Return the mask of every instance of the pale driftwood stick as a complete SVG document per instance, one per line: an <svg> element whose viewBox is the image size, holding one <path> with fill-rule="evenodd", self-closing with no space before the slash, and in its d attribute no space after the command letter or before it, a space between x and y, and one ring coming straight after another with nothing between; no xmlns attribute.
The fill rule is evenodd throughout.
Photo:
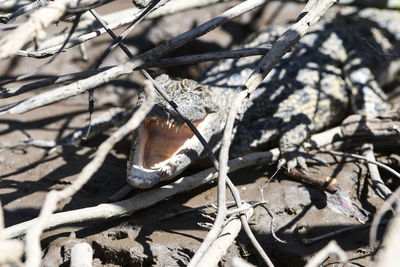
<svg viewBox="0 0 400 267"><path fill-rule="evenodd" d="M85 184L100 167L104 161L107 155L116 143L139 126L153 106L155 94L150 83L147 81L144 90L146 97L146 102L138 109L127 123L121 127L100 145L93 160L92 160L86 165L73 183L69 186L60 191L52 190L47 194L39 215L34 225L30 226L27 231L25 242L26 246L26 266L36 267L40 265L41 257L40 236L48 223L48 219L57 208L59 202L72 196Z"/></svg>
<svg viewBox="0 0 400 267"><path fill-rule="evenodd" d="M209 5L224 1L218 0L185 1L177 0L172 0L166 5L152 12L146 19L151 19L185 10ZM65 40L65 35L56 36L46 41L39 45L39 51L31 47L26 50L21 50L16 53L20 56L41 58L50 56L56 52L61 46L63 40ZM103 18L111 29L115 29L131 23L135 20L144 9L134 7L134 8L118 11L111 14L104 15ZM74 36L72 40L68 43L63 51L66 51L79 44L97 37L107 32L102 28L92 27L88 26L92 23L88 22L78 29L79 35Z"/></svg>
<svg viewBox="0 0 400 267"><path fill-rule="evenodd" d="M310 27L315 24L327 10L331 6L337 1L334 0L310 0L300 14L302 15L298 19L275 43L271 49L261 60L247 81L245 85L249 93L253 92L262 82L266 76L279 61L297 42L305 33L309 31Z"/></svg>
<svg viewBox="0 0 400 267"><path fill-rule="evenodd" d="M348 261L347 257L345 253L336 242L337 241L331 240L328 245L321 250L307 263L305 267L317 267L325 261L327 257L328 257L333 254L338 256L341 263L345 263Z"/></svg>
<svg viewBox="0 0 400 267"><path fill-rule="evenodd" d="M21 140L29 145L44 148L52 148L58 146L63 146L76 145L80 143L85 136L88 140L89 139L94 136L99 134L112 127L118 127L126 123L131 116L133 111L133 109L118 108L114 107L107 110L103 112L99 112L95 114L93 119L90 124L84 126L61 138L57 140L53 140L31 139L33 138L25 139ZM91 127L90 135L86 136L86 135L90 126Z"/></svg>
<svg viewBox="0 0 400 267"><path fill-rule="evenodd" d="M323 234L316 237L310 238L305 238L301 239L301 242L308 245L322 240L330 238L331 239L336 236L346 233L351 232L357 230L363 229L371 227L371 223L366 223L364 224L356 225L352 225L347 227Z"/></svg>
<svg viewBox="0 0 400 267"><path fill-rule="evenodd" d="M392 191L386 186L381 177L378 169L377 165L370 163L368 163L368 167L373 185L376 187L378 194L381 198L386 199L392 194ZM363 152L363 156L364 156L369 160L376 161L375 158L373 150L373 146L371 143L367 143L362 146L361 149Z"/></svg>
<svg viewBox="0 0 400 267"><path fill-rule="evenodd" d="M81 6L87 6L100 1L98 0L58 0L51 2L46 6L30 14L27 21L7 35L0 39L0 59L5 59L14 54L27 43L35 38L39 40L43 39L46 34L44 29L54 22L58 21L61 16L66 12L67 8L71 8Z"/></svg>
<svg viewBox="0 0 400 267"><path fill-rule="evenodd" d="M189 262L188 267L200 266L199 264L206 252L212 244L218 237L220 233L224 223L226 216L227 211L226 204L226 192L227 170L228 155L233 125L233 119L237 116L232 117L228 116L226 125L224 133L222 139L222 143L220 151L219 159L218 182L218 191L217 195L218 205L218 209L217 214L212 227L197 250L195 254ZM235 98L235 100L232 104L233 107L240 105ZM240 203L238 203L238 208L240 208Z"/></svg>
<svg viewBox="0 0 400 267"><path fill-rule="evenodd" d="M151 206L163 200L179 193L189 191L204 184L211 183L218 177L215 168L209 168L193 175L187 177L183 177L171 184L145 192L140 193L129 199L109 204L103 204L93 207L64 212L57 213L50 216L46 225L45 230L57 227L63 225L81 222L105 219L116 217L128 216L140 210ZM274 162L278 161L280 149L276 148L269 151L252 153L229 161L229 171L232 172L246 167ZM27 229L36 223L37 219L33 219L4 229L3 235L7 238L14 238L25 234ZM316 146L324 146L330 143L335 136L335 131L330 130L314 135L320 137L315 139L322 141ZM336 132L340 132L340 128L336 127Z"/></svg>
<svg viewBox="0 0 400 267"><path fill-rule="evenodd" d="M157 10L153 12L149 15L148 19L158 18L159 17L176 13L186 10L190 9L199 8L207 6L218 3L226 2L230 2L233 0L204 0L190 1L174 0L170 0L164 7Z"/></svg>
<svg viewBox="0 0 400 267"><path fill-rule="evenodd" d="M394 204L395 203L399 204L398 203L400 199L400 187L394 191L390 197L386 199L386 200L378 211L375 215L373 219L372 224L369 235L370 242L369 243L370 247L373 249L375 248L376 244L377 237L378 227L380 224L384 215Z"/></svg>
<svg viewBox="0 0 400 267"><path fill-rule="evenodd" d="M338 1L339 6L340 5L347 5L361 7L372 7L386 9L384 8L391 9L399 9L400 5L400 1L398 0L389 0L385 1L377 0L367 0L369 1L361 0L342 0ZM288 2L292 1L295 2L305 3L308 1L306 0L285 0Z"/></svg>
<svg viewBox="0 0 400 267"><path fill-rule="evenodd" d="M379 162L373 160L369 160L368 158L355 154L344 152L334 151L320 150L328 153L336 155L352 157L358 159L366 161L366 162L374 164L390 172L400 179L400 173L399 173L393 169L386 165Z"/></svg>
<svg viewBox="0 0 400 267"><path fill-rule="evenodd" d="M228 160L228 154L234 121L240 108L244 103L247 96L251 93L259 86L266 76L279 61L295 44L326 11L335 2L332 0L321 0L323 1L310 0L301 13L299 20L290 27L275 43L270 50L262 59L245 84L245 90L239 93L234 100L230 109L223 135L220 153L220 163L218 187L218 213L213 225L203 242L191 260L188 266L192 267L196 266L208 248L217 237L223 224L226 215L225 198L225 194L226 164ZM267 265L274 266L264 251L265 256L264 260Z"/></svg>
<svg viewBox="0 0 400 267"><path fill-rule="evenodd" d="M230 221L225 225L220 233L219 237L213 243L198 263L198 266L217 266L222 257L225 255L228 249L233 242L236 237L241 229L241 222L239 218L237 218ZM253 208L247 203L243 205L247 210L244 215L247 221L253 214Z"/></svg>
<svg viewBox="0 0 400 267"><path fill-rule="evenodd" d="M185 64L189 64L207 61L211 61L229 58L235 58L251 56L261 55L267 52L268 48L243 48L245 49L231 50L226 50L207 53L197 54L185 56L169 58L164 58L146 63L142 66L135 68L135 70L145 68L162 67L166 67ZM96 74L115 66L109 66L107 67L79 72L48 78L19 86L10 88L0 88L0 98L5 98L14 96L36 89L51 85L88 77L92 75Z"/></svg>
<svg viewBox="0 0 400 267"><path fill-rule="evenodd" d="M7 266L15 264L18 265L20 264L22 256L24 251L23 247L23 243L19 240L7 240L3 234L4 228L4 219L3 208L0 200L0 266Z"/></svg>
<svg viewBox="0 0 400 267"><path fill-rule="evenodd" d="M65 82L71 81L88 77L106 70L112 67L105 67L97 69L93 70L90 70L79 72L58 76L53 77L44 79L30 83L15 87L7 88L0 88L0 98L5 98L15 96L35 89L42 88L48 86Z"/></svg>
<svg viewBox="0 0 400 267"><path fill-rule="evenodd" d="M144 63L160 57L164 54L169 52L183 45L191 40L208 32L236 17L265 3L268 0L248 0L228 10L211 20L168 41L167 41L152 49L140 55L126 63L119 65L93 76L62 87L57 88L51 91L40 94L19 102L0 109L0 115L5 113L20 114L33 109L46 105L80 94L104 84L125 74L131 73L133 69L144 65Z"/></svg>
<svg viewBox="0 0 400 267"><path fill-rule="evenodd" d="M397 207L396 215L390 220L384 236L382 245L378 253L377 258L373 265L379 267L392 266L395 262L400 263L400 252L399 254L400 248L400 219L399 210Z"/></svg>
<svg viewBox="0 0 400 267"><path fill-rule="evenodd" d="M270 50L267 48L245 48L241 49L211 52L207 53L197 54L185 56L170 58L164 58L152 61L148 63L144 64L143 68L162 67L167 67L171 66L189 64L207 61L211 61L229 58L235 58L246 57L250 56L263 55Z"/></svg>
<svg viewBox="0 0 400 267"><path fill-rule="evenodd" d="M0 11L8 12L13 11L19 8L25 6L23 5L27 5L31 3L31 1L27 0L4 0L6 1L1 1L0 6Z"/></svg>
<svg viewBox="0 0 400 267"><path fill-rule="evenodd" d="M71 250L71 260L70 267L91 267L92 265L93 254L93 250L91 246L87 243L86 244L85 242L74 245Z"/></svg>
<svg viewBox="0 0 400 267"><path fill-rule="evenodd" d="M45 6L47 3L47 2L42 0L38 0L26 5L22 6L12 13L1 15L0 16L0 22L3 23L7 23L11 20L19 16L27 13L30 12L35 9Z"/></svg>

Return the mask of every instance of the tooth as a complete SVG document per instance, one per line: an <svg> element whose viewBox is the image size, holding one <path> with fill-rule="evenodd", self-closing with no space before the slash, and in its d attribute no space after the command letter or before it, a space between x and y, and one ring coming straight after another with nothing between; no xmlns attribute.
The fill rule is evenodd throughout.
<svg viewBox="0 0 400 267"><path fill-rule="evenodd" d="M159 122L158 118L157 120L156 118L156 124L158 127Z"/></svg>

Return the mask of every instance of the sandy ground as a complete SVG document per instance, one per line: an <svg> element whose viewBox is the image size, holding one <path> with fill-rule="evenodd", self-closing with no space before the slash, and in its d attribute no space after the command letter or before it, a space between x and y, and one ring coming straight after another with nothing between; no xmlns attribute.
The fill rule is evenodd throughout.
<svg viewBox="0 0 400 267"><path fill-rule="evenodd" d="M180 211L216 203L216 188L212 184L175 197L126 218L71 225L44 232L42 244L45 266L68 266L69 256L68 248L75 242L83 240L91 244L94 250L94 266L143 266L153 265L184 266L200 244L207 231L205 226L213 222L196 210L183 214L174 214ZM87 95L83 95L19 115L1 115L0 120L0 196L4 210L6 227L36 218L48 190L65 188L73 181L82 169L93 157L97 147L109 135L109 131L79 146L58 147L51 151L24 145L21 139L30 138L53 140L69 133L87 122ZM373 214L382 202L360 177L366 173L365 166L349 163L344 163L321 167L316 167L315 171L337 178L341 194L331 195L289 179L280 172L264 190L264 196L275 216L274 228L279 238L286 240L286 244L280 243L271 236L271 218L263 208L257 208L250 222L260 242L277 266L301 266L316 252L326 245L330 238L305 246L303 238L310 238L351 225L357 225L368 219L368 213ZM211 51L237 44L251 31L262 26L295 18L301 6L273 3L261 12L254 12L226 25L180 49L173 55ZM126 138L116 145L102 166L85 186L73 197L60 205L60 211L64 211L93 206L104 203L125 184L126 157L129 152L130 140ZM194 10L152 21L144 22L127 41L135 53L149 48L212 17L224 10L229 5L220 5L204 10ZM101 110L111 106L131 105L135 101L141 78L135 73L96 90L96 109ZM89 62L81 62L77 48L65 53L41 74L50 75L80 71L89 67L109 42L109 38L104 36L90 42ZM260 189L275 171L275 166L261 166L242 170L231 175L238 188L244 200L261 200ZM368 246L368 228L333 237L356 266L371 266L371 252ZM31 70L44 60L18 59L2 63L0 73L4 78ZM262 264L242 232L224 260L237 255L257 265ZM169 74L184 77L197 77L206 64L166 69ZM127 58L119 51L115 51L104 65L124 62ZM37 93L33 92L9 99L0 99L1 107ZM340 210L338 202L344 202L351 206L356 203L359 207ZM326 261L324 266L334 266L336 258ZM328 155L320 154L330 162L339 161ZM120 1L111 8L119 9L125 4ZM205 209L206 214L213 215L213 209ZM110 9L101 8L99 12L109 12ZM132 195L141 191L135 190Z"/></svg>

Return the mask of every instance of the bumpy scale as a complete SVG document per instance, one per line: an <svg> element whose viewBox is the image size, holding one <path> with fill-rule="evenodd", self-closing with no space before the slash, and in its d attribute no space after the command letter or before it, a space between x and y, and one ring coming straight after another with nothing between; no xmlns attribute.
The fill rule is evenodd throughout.
<svg viewBox="0 0 400 267"><path fill-rule="evenodd" d="M363 42L364 38L378 49L387 52L397 51L400 39L400 14L394 11L369 9L359 10L348 8L323 20L312 28L269 74L247 103L242 117L238 119L231 154L237 156L258 149L264 149L278 144L283 158L288 161L288 167L292 168L298 164L304 168L306 154L302 148L303 143L307 141L312 132L319 131L340 122L351 111L371 115L386 111L390 108L381 86L392 80L399 67L399 60L377 55ZM190 132L164 100L160 98L146 121L139 130L134 142L128 165L128 181L133 187L148 188L159 182L173 178L203 154L203 148L198 140ZM163 75L157 79L186 113L215 151L218 147L230 103L255 67L260 56L224 60L211 67L203 76L198 83L189 80L175 81ZM245 47L263 47L277 39L289 27L285 26L278 26L257 34Z"/></svg>

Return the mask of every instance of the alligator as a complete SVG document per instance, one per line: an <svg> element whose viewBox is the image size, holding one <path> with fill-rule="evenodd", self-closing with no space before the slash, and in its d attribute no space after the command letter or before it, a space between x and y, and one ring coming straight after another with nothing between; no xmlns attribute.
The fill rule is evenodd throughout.
<svg viewBox="0 0 400 267"><path fill-rule="evenodd" d="M400 59L393 57L387 57L374 52L371 46L383 53L389 53L398 50L400 38L400 12L387 10L346 8L328 16L315 25L278 64L267 76L257 90L253 92L237 120L235 126L230 154L236 156L278 145L288 168L300 167L306 169L305 159L310 156L303 147L312 133L340 123L350 112L367 115L372 115L387 111L391 108L381 87L393 80L399 68ZM151 187L160 182L175 178L192 163L205 155L202 145L178 115L161 96L157 96L156 104L134 136L127 168L127 182L134 187L143 188ZM178 80L171 79L165 74L159 76L156 80L182 109L187 117L191 120L212 148L214 152L218 150L228 111L233 98L237 95L259 60L260 56L223 60L210 67L197 82L188 79ZM283 25L273 27L256 34L244 47L267 47L290 27ZM143 95L139 101L143 103Z"/></svg>

